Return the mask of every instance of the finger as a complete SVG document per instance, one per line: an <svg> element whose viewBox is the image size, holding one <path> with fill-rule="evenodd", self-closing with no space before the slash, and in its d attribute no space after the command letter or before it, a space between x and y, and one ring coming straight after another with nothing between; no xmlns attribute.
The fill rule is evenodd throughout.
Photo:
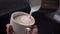
<svg viewBox="0 0 60 34"><path fill-rule="evenodd" d="M8 24L6 25L7 29L7 34L13 34L13 32L12 25Z"/></svg>
<svg viewBox="0 0 60 34"><path fill-rule="evenodd" d="M38 34L38 29L36 25L35 25L32 31L32 34Z"/></svg>

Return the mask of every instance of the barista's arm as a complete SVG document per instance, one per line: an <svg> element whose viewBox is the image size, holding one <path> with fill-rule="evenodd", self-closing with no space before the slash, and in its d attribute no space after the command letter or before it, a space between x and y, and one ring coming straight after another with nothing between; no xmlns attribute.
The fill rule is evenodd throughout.
<svg viewBox="0 0 60 34"><path fill-rule="evenodd" d="M59 0L42 0L42 6L40 7L47 9L58 9L59 5Z"/></svg>

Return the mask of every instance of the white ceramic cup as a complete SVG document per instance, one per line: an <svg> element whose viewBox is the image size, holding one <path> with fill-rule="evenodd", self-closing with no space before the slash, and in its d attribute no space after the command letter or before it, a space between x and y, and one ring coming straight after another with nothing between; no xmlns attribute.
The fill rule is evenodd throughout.
<svg viewBox="0 0 60 34"><path fill-rule="evenodd" d="M32 17L34 20L32 24L28 26L23 25L16 22L14 19L15 16L24 15L30 15L24 12L14 12L13 14L12 12L10 23L12 25L14 33L17 34L29 34L26 29L27 27L27 29L33 26L35 22L35 19Z"/></svg>

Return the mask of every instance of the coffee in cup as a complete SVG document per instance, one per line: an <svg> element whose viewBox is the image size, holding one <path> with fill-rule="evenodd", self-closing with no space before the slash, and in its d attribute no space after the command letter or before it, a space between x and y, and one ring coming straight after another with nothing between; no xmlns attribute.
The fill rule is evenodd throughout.
<svg viewBox="0 0 60 34"><path fill-rule="evenodd" d="M14 12L11 16L10 24L13 26L13 30L15 33L16 34L27 34L26 31L27 33L26 28L29 28L33 26L35 22L35 18L34 20L33 16L31 16L31 15L24 12Z"/></svg>

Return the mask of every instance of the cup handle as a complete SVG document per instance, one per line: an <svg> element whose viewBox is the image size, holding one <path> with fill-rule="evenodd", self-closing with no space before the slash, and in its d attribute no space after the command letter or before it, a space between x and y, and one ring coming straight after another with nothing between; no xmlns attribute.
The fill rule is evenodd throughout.
<svg viewBox="0 0 60 34"><path fill-rule="evenodd" d="M26 28L26 34L30 34L31 28Z"/></svg>

